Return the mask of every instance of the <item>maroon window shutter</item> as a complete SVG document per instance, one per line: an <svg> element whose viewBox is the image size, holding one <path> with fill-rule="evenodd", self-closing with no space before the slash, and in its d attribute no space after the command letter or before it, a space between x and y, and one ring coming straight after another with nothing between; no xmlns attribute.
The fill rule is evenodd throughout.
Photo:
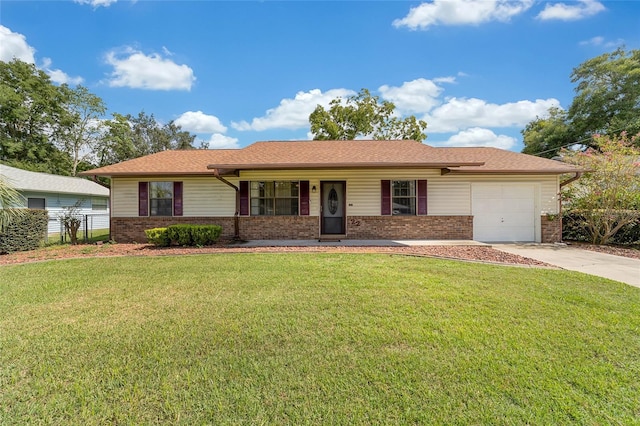
<svg viewBox="0 0 640 426"><path fill-rule="evenodd" d="M173 182L173 212L174 216L183 216L183 182Z"/></svg>
<svg viewBox="0 0 640 426"><path fill-rule="evenodd" d="M381 180L381 215L391 215L391 180Z"/></svg>
<svg viewBox="0 0 640 426"><path fill-rule="evenodd" d="M139 182L138 194L139 196L139 216L148 216L148 203L149 195L148 191L149 187L148 182Z"/></svg>
<svg viewBox="0 0 640 426"><path fill-rule="evenodd" d="M427 180L417 180L417 215L427 215Z"/></svg>
<svg viewBox="0 0 640 426"><path fill-rule="evenodd" d="M309 181L300 181L300 189L299 187L300 193L300 216L307 216L310 214L309 203Z"/></svg>
<svg viewBox="0 0 640 426"><path fill-rule="evenodd" d="M240 197L240 210L239 214L243 216L249 216L249 181L239 181Z"/></svg>

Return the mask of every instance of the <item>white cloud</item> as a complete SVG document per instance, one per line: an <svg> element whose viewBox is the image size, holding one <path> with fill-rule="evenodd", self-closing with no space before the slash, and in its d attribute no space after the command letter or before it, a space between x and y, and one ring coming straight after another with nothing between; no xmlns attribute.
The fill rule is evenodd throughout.
<svg viewBox="0 0 640 426"><path fill-rule="evenodd" d="M606 9L603 4L595 0L578 0L576 3L568 4L563 3L547 4L541 13L537 14L537 18L543 20L559 20L566 21L577 20L589 17L598 14Z"/></svg>
<svg viewBox="0 0 640 426"><path fill-rule="evenodd" d="M236 130L245 131L251 130L260 131L271 129L299 129L309 126L309 116L318 105L327 106L332 99L339 97L346 97L356 94L352 91L347 89L332 89L324 93L318 89L314 89L307 92L298 92L293 99L287 98L282 100L277 107L267 110L265 116L254 118L250 123L246 121L236 122L232 122L231 126Z"/></svg>
<svg viewBox="0 0 640 426"><path fill-rule="evenodd" d="M129 47L124 49L123 54L112 50L106 54L106 62L115 68L107 82L112 87L126 87L153 90L190 90L195 80L192 69L186 65L180 65L155 53L148 55Z"/></svg>
<svg viewBox="0 0 640 426"><path fill-rule="evenodd" d="M534 0L435 0L431 2L425 2L411 9L405 18L393 20L393 24L396 28L407 27L412 30L425 29L433 25L475 25L492 21L506 22L515 16L525 12L533 5Z"/></svg>
<svg viewBox="0 0 640 426"><path fill-rule="evenodd" d="M623 46L625 43L623 39L617 39L614 41L606 41L604 37L600 36L595 36L588 40L581 41L579 44L583 46L593 46L600 47L611 48L619 46Z"/></svg>
<svg viewBox="0 0 640 426"><path fill-rule="evenodd" d="M49 76L51 80L55 83L62 84L67 84L73 86L81 84L85 80L81 77L72 77L62 71L58 69L51 69L52 62L50 58L44 58L43 63L41 67Z"/></svg>
<svg viewBox="0 0 640 426"><path fill-rule="evenodd" d="M215 132L206 143L209 149L234 149L239 148L238 139L221 134Z"/></svg>
<svg viewBox="0 0 640 426"><path fill-rule="evenodd" d="M455 78L451 77L444 77L439 79L429 80L422 78L407 82L405 82L399 87L384 85L378 89L383 99L393 102L398 112L405 113L423 113L427 112L442 102L438 98L443 90L436 82L445 82L450 83L455 82Z"/></svg>
<svg viewBox="0 0 640 426"><path fill-rule="evenodd" d="M516 143L516 139L512 137L504 135L497 135L489 129L477 127L474 127L469 129L462 131L457 134L452 136L445 142L437 145L460 147L494 147L508 150L514 147Z"/></svg>
<svg viewBox="0 0 640 426"><path fill-rule="evenodd" d="M548 109L552 107L559 107L559 100L552 98L544 100L538 99L534 102L527 100L502 104L493 104L477 98L450 98L447 102L424 115L423 119L428 123L427 133L442 133L455 132L472 127L522 127L532 120L547 113Z"/></svg>
<svg viewBox="0 0 640 426"><path fill-rule="evenodd" d="M10 62L14 59L18 59L24 62L35 64L34 56L35 50L33 47L29 46L24 35L12 32L9 28L0 25L0 61L6 62Z"/></svg>
<svg viewBox="0 0 640 426"><path fill-rule="evenodd" d="M179 116L174 122L177 125L181 126L183 130L195 133L224 133L227 131L227 127L222 124L216 116L204 114L202 111L188 111Z"/></svg>
<svg viewBox="0 0 640 426"><path fill-rule="evenodd" d="M86 5L90 5L94 7L94 8L103 7L108 7L112 4L117 2L117 0L74 0L74 2L79 4Z"/></svg>

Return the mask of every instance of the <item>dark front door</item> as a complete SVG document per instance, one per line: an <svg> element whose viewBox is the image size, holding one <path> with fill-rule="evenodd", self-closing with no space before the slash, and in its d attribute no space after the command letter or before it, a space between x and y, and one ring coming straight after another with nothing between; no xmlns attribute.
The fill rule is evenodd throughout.
<svg viewBox="0 0 640 426"><path fill-rule="evenodd" d="M346 186L344 181L333 181L331 182L321 182L321 197L322 201L321 208L321 234L328 235L345 234L345 188Z"/></svg>

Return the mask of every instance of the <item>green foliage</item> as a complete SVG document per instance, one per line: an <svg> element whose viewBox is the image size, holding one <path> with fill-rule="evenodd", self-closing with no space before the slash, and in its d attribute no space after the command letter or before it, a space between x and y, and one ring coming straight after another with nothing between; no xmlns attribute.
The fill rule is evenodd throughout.
<svg viewBox="0 0 640 426"><path fill-rule="evenodd" d="M537 118L533 121L527 124L524 130L522 130L524 149L521 151L526 154L535 155L548 158L552 158L557 155L558 151L570 141L574 140L571 135L571 131L567 123L567 112L558 108L550 108L548 118Z"/></svg>
<svg viewBox="0 0 640 426"><path fill-rule="evenodd" d="M583 211L563 212L563 240L588 242L592 242L592 237L588 231L589 216ZM608 243L616 245L640 245L640 218L639 218L621 227L610 239Z"/></svg>
<svg viewBox="0 0 640 426"><path fill-rule="evenodd" d="M48 221L48 213L44 210L31 210L23 209L23 212L0 230L0 254L10 253L20 251L34 250L40 246L44 239L47 231Z"/></svg>
<svg viewBox="0 0 640 426"><path fill-rule="evenodd" d="M637 134L640 130L640 50L634 50L626 51L620 48L613 52L604 54L586 61L573 70L571 81L577 84L575 97L569 109L568 118L576 134L585 137L595 134L617 135L624 131L630 134Z"/></svg>
<svg viewBox="0 0 640 426"><path fill-rule="evenodd" d="M549 109L549 117L536 119L527 125L523 131L524 153L539 155L550 158L556 156L561 147L575 144L587 147L597 147L592 136L600 134L618 136L623 132L634 134L640 133L640 50L630 50L618 49L613 52L601 55L586 61L574 69L571 75L571 81L578 84L575 88L576 94L567 112L556 108Z"/></svg>
<svg viewBox="0 0 640 426"><path fill-rule="evenodd" d="M97 158L100 166L112 164L170 149L194 149L193 143L196 137L183 130L173 122L163 125L157 122L153 115L148 115L141 111L137 117L130 115L113 114L114 118L105 123L106 131L97 145Z"/></svg>
<svg viewBox="0 0 640 426"><path fill-rule="evenodd" d="M14 219L19 217L24 214L25 210L18 208L13 207L20 207L25 206L25 202L24 198L4 177L0 175L0 231Z"/></svg>
<svg viewBox="0 0 640 426"><path fill-rule="evenodd" d="M193 225L192 236L193 240L193 244L197 246L204 246L213 244L217 241L222 231L222 227L217 225Z"/></svg>
<svg viewBox="0 0 640 426"><path fill-rule="evenodd" d="M65 106L68 112L65 121L55 136L60 149L71 157L71 166L70 175L75 176L81 163L90 159L94 156L98 139L102 129L101 117L106 113L106 106L101 98L89 92L87 88L78 85L74 90L63 84L60 88L65 97Z"/></svg>
<svg viewBox="0 0 640 426"><path fill-rule="evenodd" d="M412 116L402 119L393 116L395 105L391 102L385 100L381 101L378 96L372 96L367 89L362 89L359 93L346 99L338 98L331 101L327 111L319 104L309 117L311 132L316 140L353 140L359 137L365 137L380 140L388 140L405 139L423 141L427 138L425 132L427 123Z"/></svg>
<svg viewBox="0 0 640 426"><path fill-rule="evenodd" d="M169 246L173 244L181 246L204 246L214 244L218 239L222 231L222 227L218 225L202 225L180 224L176 224L163 228L157 228L144 230L150 244L163 247Z"/></svg>
<svg viewBox="0 0 640 426"><path fill-rule="evenodd" d="M192 225L186 224L178 224L176 225L170 225L167 229L168 236L172 243L182 246L189 246L194 245L192 235Z"/></svg>
<svg viewBox="0 0 640 426"><path fill-rule="evenodd" d="M160 228L156 228L148 229L144 231L149 243L161 247L168 247L171 243L166 227L162 227Z"/></svg>
<svg viewBox="0 0 640 426"><path fill-rule="evenodd" d="M70 157L57 149L51 140L53 135L57 134L63 125L68 122L68 112L65 108L65 91L52 83L48 75L31 64L16 60L10 62L0 62L0 158L9 165L30 170L69 175L70 169Z"/></svg>
<svg viewBox="0 0 640 426"><path fill-rule="evenodd" d="M577 213L582 219L581 223L591 242L597 244L606 244L622 229L640 218L640 147L636 146L636 139L640 136L628 137L624 132L620 137L596 136L593 141L599 150L591 148L584 152L563 151L565 161L582 167L586 172L578 181L563 189L563 195L567 211Z"/></svg>

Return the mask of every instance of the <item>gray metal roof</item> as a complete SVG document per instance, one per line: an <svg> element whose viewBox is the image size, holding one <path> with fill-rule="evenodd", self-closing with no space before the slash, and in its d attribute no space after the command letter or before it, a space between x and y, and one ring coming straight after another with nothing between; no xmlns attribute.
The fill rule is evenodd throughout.
<svg viewBox="0 0 640 426"><path fill-rule="evenodd" d="M54 193L78 194L96 196L109 196L110 190L92 181L82 178L55 175L51 174L28 171L0 164L0 175L10 184L19 191L28 191Z"/></svg>

